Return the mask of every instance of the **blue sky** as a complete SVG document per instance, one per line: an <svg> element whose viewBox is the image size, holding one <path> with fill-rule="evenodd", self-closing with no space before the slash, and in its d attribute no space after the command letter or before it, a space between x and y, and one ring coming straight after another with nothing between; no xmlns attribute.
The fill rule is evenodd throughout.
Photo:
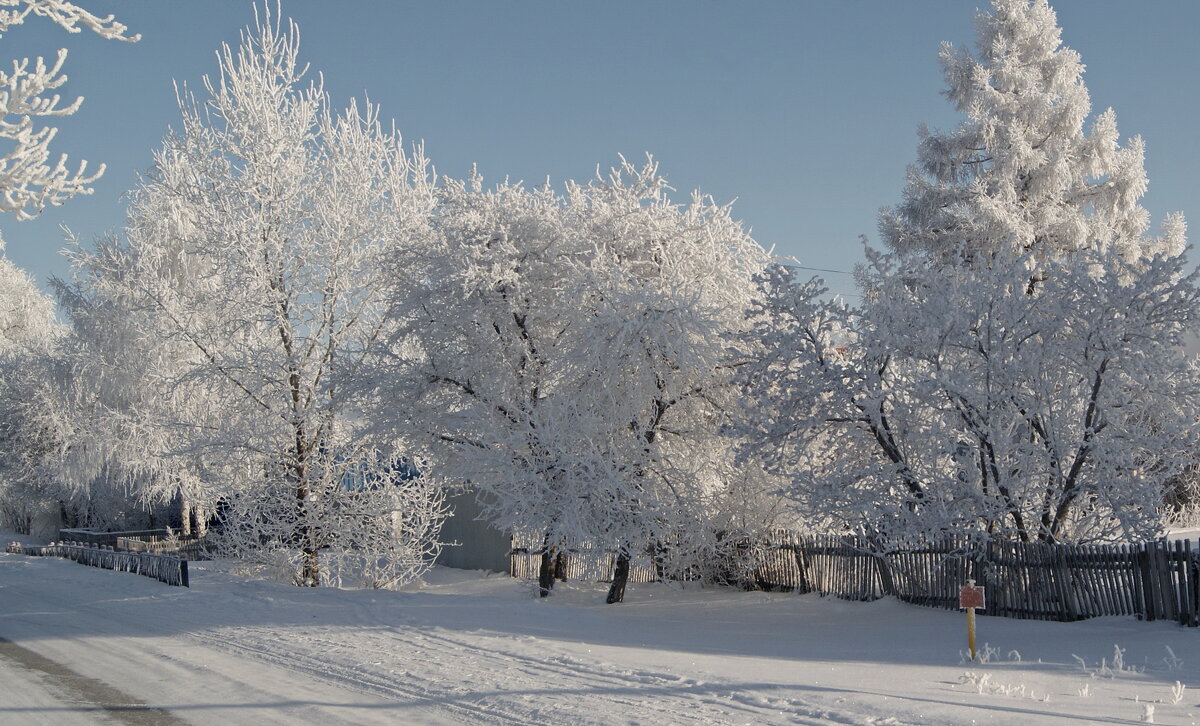
<svg viewBox="0 0 1200 726"><path fill-rule="evenodd" d="M682 200L696 187L733 207L761 243L812 267L849 270L863 258L859 234L875 237L875 211L900 199L906 165L914 161L917 124L951 128L958 117L940 95L943 84L936 58L939 41L972 44L975 2L969 0L726 2L694 1L524 2L364 0L283 0L283 13L300 24L302 54L340 107L352 96L368 95L411 141L421 140L440 173L462 177L475 162L488 179L585 179L617 159L653 153ZM39 279L70 274L61 250L64 224L86 241L121 227L123 193L135 185L169 126L178 123L172 80L200 87L201 76L216 72L215 50L253 20L250 1L78 0L93 13L114 13L144 39L135 45L102 40L90 34L71 35L38 18L0 38L0 59L70 50L63 96L87 99L78 115L61 121L55 151L109 165L93 196L75 199L30 223L0 216L8 256ZM1067 44L1082 53L1094 108L1114 107L1123 137L1139 134L1146 138L1150 189L1144 201L1157 224L1168 211L1184 211L1200 235L1200 87L1197 83L1200 4L1186 0L1134 3L1123 0L1052 0ZM834 291L854 292L848 275L826 276Z"/></svg>

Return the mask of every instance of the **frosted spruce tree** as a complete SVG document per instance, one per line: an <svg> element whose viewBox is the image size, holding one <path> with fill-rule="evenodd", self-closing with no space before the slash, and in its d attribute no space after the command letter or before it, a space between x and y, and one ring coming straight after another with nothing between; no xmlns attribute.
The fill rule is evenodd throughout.
<svg viewBox="0 0 1200 726"><path fill-rule="evenodd" d="M946 534L1047 542L1090 542L1146 538L1157 534L1166 485L1191 461L1200 392L1196 366L1183 349L1183 337L1200 319L1195 276L1185 274L1183 218L1169 218L1163 238L1146 237L1148 215L1137 202L1146 185L1140 140L1119 149L1111 110L1097 117L1090 135L1082 133L1089 106L1077 54L1060 46L1060 32L1045 1L999 0L978 18L980 59L943 47L950 95L968 117L954 134L923 134L919 168L911 171L903 205L881 214L881 231L891 254L868 251L869 264L859 271L865 300L858 308L824 300L819 282L800 283L782 267L763 278L752 340L765 352L743 371L758 416L747 416L752 451L769 458L773 470L792 476L791 494L803 511L835 528L862 532L893 542Z"/></svg>
<svg viewBox="0 0 1200 726"><path fill-rule="evenodd" d="M220 76L204 81L205 101L181 93L182 129L167 138L144 184L133 192L124 237L76 254L75 311L131 345L114 347L101 335L88 350L121 374L95 379L112 388L95 399L128 425L92 429L108 436L108 446L94 446L97 467L113 452L129 464L165 459L172 465L147 480L156 486L203 486L202 502L223 501L225 541L232 553L282 567L298 585L338 584L358 571L366 585L391 585L429 566L442 513L440 490L400 475L394 452L368 447L355 435L356 418L342 382L360 363L366 347L384 329L382 252L395 240L417 238L433 203L422 153L406 154L396 133L383 131L375 106L335 111L318 83L306 82L298 58L298 30L266 15L234 48L219 53ZM149 449L140 455L121 451L121 442L141 442Z"/></svg>
<svg viewBox="0 0 1200 726"><path fill-rule="evenodd" d="M1138 204L1147 187L1143 141L1137 136L1120 146L1115 113L1109 108L1087 123L1093 107L1083 80L1084 67L1077 52L1063 45L1055 14L1045 0L993 0L991 11L977 13L977 55L945 43L940 52L948 100L965 116L956 130L940 133L921 128L917 164L910 168L902 203L881 213L880 230L884 244L894 252L928 254L954 264L984 259L996 251L1032 252L1031 265L1074 250L1113 250L1130 261L1155 252L1180 253L1184 246L1182 218L1167 218L1162 238L1148 239L1149 214ZM1030 283L1034 286L1041 273L1033 270Z"/></svg>

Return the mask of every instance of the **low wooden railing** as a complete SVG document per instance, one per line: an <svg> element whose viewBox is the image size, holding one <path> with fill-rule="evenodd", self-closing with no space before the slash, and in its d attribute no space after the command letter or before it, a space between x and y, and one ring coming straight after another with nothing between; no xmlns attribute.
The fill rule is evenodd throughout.
<svg viewBox="0 0 1200 726"><path fill-rule="evenodd" d="M32 546L13 542L5 549L8 553L32 556L49 556L65 558L84 565L131 573L153 578L169 585L189 587L188 563L186 559L167 555L115 551L110 547L98 547L72 542L60 542L42 546Z"/></svg>

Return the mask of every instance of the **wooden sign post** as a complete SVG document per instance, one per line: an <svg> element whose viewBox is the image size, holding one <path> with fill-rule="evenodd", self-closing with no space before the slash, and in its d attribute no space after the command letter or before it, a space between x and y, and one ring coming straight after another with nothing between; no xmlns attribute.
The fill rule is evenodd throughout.
<svg viewBox="0 0 1200 726"><path fill-rule="evenodd" d="M976 643L975 612L976 608L985 609L985 587L976 587L974 579L968 579L966 585L960 588L959 597L959 608L967 611L968 644L971 660L975 660L977 656Z"/></svg>

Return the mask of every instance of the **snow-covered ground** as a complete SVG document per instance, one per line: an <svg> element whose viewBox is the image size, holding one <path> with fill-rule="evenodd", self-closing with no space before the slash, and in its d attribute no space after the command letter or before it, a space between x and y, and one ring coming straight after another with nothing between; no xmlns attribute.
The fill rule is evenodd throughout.
<svg viewBox="0 0 1200 726"><path fill-rule="evenodd" d="M820 597L632 584L626 605L603 606L603 586L570 583L546 602L535 599L530 585L501 576L440 569L406 592L313 590L235 576L221 563L193 563L191 589L174 588L134 575L92 569L62 560L2 554L0 558L0 638L10 642L0 649L0 724L159 723L172 717L193 724L805 724L1138 724L1150 703L1156 724L1191 724L1200 721L1200 630L1121 617L1068 624L979 618L980 643L989 643L990 663L964 663L965 616L888 600L858 604ZM50 662L76 679L75 683L38 662ZM1113 668L1116 648L1126 669ZM1185 687L1175 704L1176 681Z"/></svg>

